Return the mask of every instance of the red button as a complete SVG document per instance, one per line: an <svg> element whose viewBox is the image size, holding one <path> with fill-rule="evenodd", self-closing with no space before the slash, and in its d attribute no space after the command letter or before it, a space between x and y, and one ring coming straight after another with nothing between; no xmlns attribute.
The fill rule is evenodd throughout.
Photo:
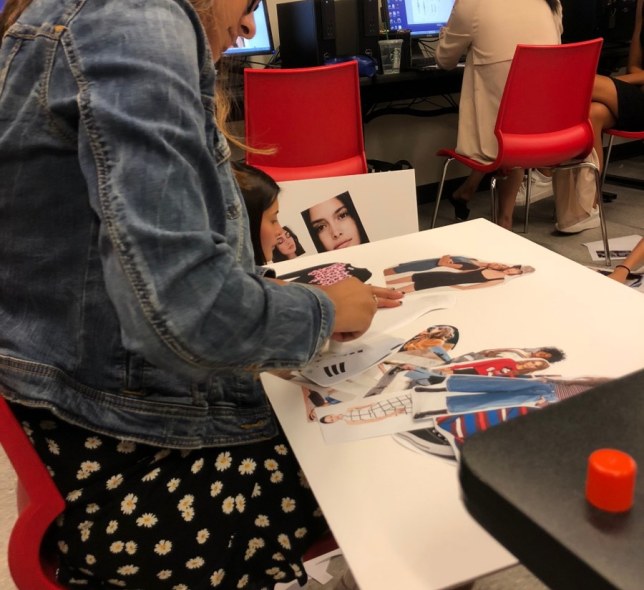
<svg viewBox="0 0 644 590"><path fill-rule="evenodd" d="M589 503L602 510L615 513L628 511L633 503L637 465L635 461L629 454L613 449L599 449L589 455L586 485L586 497Z"/></svg>

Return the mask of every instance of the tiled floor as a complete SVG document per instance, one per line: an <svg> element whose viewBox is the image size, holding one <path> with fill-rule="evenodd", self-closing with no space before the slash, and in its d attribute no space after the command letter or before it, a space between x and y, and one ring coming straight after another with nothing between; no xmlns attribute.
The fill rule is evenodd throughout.
<svg viewBox="0 0 644 590"><path fill-rule="evenodd" d="M582 243L600 239L599 229L591 230L575 235L561 235L554 232L552 198L537 202L532 206L529 233L524 236L581 264L591 264L588 252ZM610 188L618 193L618 199L606 205L609 237L618 237L635 234L644 235L644 193L640 190L615 186ZM0 448L0 590L16 590L9 576L6 559L8 536L15 518L15 479L13 471L4 454ZM540 582L519 566L478 580L473 586L473 590L548 590ZM487 194L479 194L472 205L472 217L489 215L489 198ZM418 207L421 229L428 229L434 203ZM441 206L438 225L451 223L452 208L446 200ZM338 574L347 565L339 558L333 562L332 571ZM323 585L311 582L308 590L325 590L331 588L334 582ZM644 169L644 159L629 162L641 174ZM522 209L518 207L516 221L517 230L521 225Z"/></svg>

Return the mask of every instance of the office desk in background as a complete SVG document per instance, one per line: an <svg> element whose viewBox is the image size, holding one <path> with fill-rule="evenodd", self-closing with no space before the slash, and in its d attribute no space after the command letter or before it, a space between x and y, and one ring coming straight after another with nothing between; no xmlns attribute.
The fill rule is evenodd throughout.
<svg viewBox="0 0 644 590"><path fill-rule="evenodd" d="M580 396L527 416L524 420L507 423L466 441L463 450L460 477L467 506L476 519L553 590L587 589L600 590L640 590L644 585L644 430L644 370L598 387ZM633 508L625 514L609 514L593 508L585 501L586 458L598 448L614 448L630 454L639 465ZM644 343L641 338L630 343L644 356Z"/></svg>
<svg viewBox="0 0 644 590"><path fill-rule="evenodd" d="M362 590L432 590L452 587L515 564L517 560L470 517L461 500L455 461L403 448L391 435L345 443L325 444L318 424L306 422L303 397L300 388L271 375L264 375L264 382L269 398L335 536ZM560 346L568 357L551 369L566 376L588 375L618 377L642 367L641 328L644 324L644 299L641 294L484 220L476 220L327 253L304 257L275 265L278 275L326 262L344 261L373 271L372 284L385 285L381 270L404 261L441 256L445 254L470 256L485 260L534 265L536 272L503 285L467 291L450 290L457 298L454 307L429 314L416 320L419 330L433 324L458 325L461 335L456 354L470 352L467 341L475 334L491 347Z"/></svg>

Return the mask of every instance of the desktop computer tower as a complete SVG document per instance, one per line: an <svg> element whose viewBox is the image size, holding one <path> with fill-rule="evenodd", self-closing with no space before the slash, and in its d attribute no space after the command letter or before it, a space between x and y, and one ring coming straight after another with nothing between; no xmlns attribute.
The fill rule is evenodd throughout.
<svg viewBox="0 0 644 590"><path fill-rule="evenodd" d="M336 20L334 0L295 0L297 1L277 4L278 26L280 41L280 54L283 67L287 68L304 67L322 65L326 59L336 57Z"/></svg>
<svg viewBox="0 0 644 590"><path fill-rule="evenodd" d="M336 56L368 55L377 58L378 54L379 22L379 0L335 0L336 30Z"/></svg>
<svg viewBox="0 0 644 590"><path fill-rule="evenodd" d="M379 20L379 0L297 0L296 1L277 4L278 27L280 39L280 53L283 67L304 67L323 64L328 58L358 55L368 55L378 58Z"/></svg>

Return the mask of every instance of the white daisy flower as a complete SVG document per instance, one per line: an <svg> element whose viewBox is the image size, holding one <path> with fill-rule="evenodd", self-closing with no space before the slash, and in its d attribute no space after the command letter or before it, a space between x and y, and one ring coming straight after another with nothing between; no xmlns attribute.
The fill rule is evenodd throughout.
<svg viewBox="0 0 644 590"><path fill-rule="evenodd" d="M324 516L324 515L320 507L318 507L314 510L313 515L316 517L320 518Z"/></svg>
<svg viewBox="0 0 644 590"><path fill-rule="evenodd" d="M139 567L131 564L117 568L117 572L121 575L131 575L135 574L139 571Z"/></svg>
<svg viewBox="0 0 644 590"><path fill-rule="evenodd" d="M188 522L192 521L195 515L195 510L191 507L183 511L182 512L182 518L187 522Z"/></svg>
<svg viewBox="0 0 644 590"><path fill-rule="evenodd" d="M248 547L254 549L259 549L264 547L265 543L264 539L256 537L255 538L251 538L248 543Z"/></svg>
<svg viewBox="0 0 644 590"><path fill-rule="evenodd" d="M223 471L229 468L232 464L232 460L230 452L226 451L227 452L221 452L217 457L215 463L215 468L219 471Z"/></svg>
<svg viewBox="0 0 644 590"><path fill-rule="evenodd" d="M125 550L129 555L133 555L137 552L138 547L137 543L133 541L129 541L125 543Z"/></svg>
<svg viewBox="0 0 644 590"><path fill-rule="evenodd" d="M273 579L277 581L278 580L284 579L286 577L286 573L283 571L279 571L278 573L273 576Z"/></svg>
<svg viewBox="0 0 644 590"><path fill-rule="evenodd" d="M255 520L255 525L258 527L266 527L270 526L270 521L267 515L259 515L258 516Z"/></svg>
<svg viewBox="0 0 644 590"><path fill-rule="evenodd" d="M223 488L223 484L221 481L217 481L212 484L211 483L210 494L213 498L220 494Z"/></svg>
<svg viewBox="0 0 644 590"><path fill-rule="evenodd" d="M179 502L178 501L177 508L181 511L185 510L193 506L192 505L194 500L194 496L190 494L186 494Z"/></svg>
<svg viewBox="0 0 644 590"><path fill-rule="evenodd" d="M60 448L57 442L53 440L47 438L46 440L48 447L49 452L52 454L57 456L60 455Z"/></svg>
<svg viewBox="0 0 644 590"><path fill-rule="evenodd" d="M121 502L121 510L124 514L129 515L135 511L138 500L137 496L129 492Z"/></svg>
<svg viewBox="0 0 644 590"><path fill-rule="evenodd" d="M269 471L275 471L279 466L278 462L276 460L272 459L266 459L264 463L264 467Z"/></svg>
<svg viewBox="0 0 644 590"><path fill-rule="evenodd" d="M67 501L72 502L73 502L79 499L82 495L82 490L72 490L67 494L66 499Z"/></svg>
<svg viewBox="0 0 644 590"><path fill-rule="evenodd" d="M260 484L256 483L254 486L253 491L251 495L252 498L255 498L260 496L262 492Z"/></svg>
<svg viewBox="0 0 644 590"><path fill-rule="evenodd" d="M110 552L116 554L120 553L124 550L125 546L125 544L121 541L116 541L112 543L111 543L109 548Z"/></svg>
<svg viewBox="0 0 644 590"><path fill-rule="evenodd" d="M120 441L117 446L116 451L123 454L128 454L133 453L136 449L136 443L132 441Z"/></svg>
<svg viewBox="0 0 644 590"><path fill-rule="evenodd" d="M238 581L237 588L239 589L244 588L248 585L249 578L247 574L244 574L240 580Z"/></svg>
<svg viewBox="0 0 644 590"><path fill-rule="evenodd" d="M243 513L245 509L246 504L246 500L242 494L238 494L235 499L235 504L238 511L238 512Z"/></svg>
<svg viewBox="0 0 644 590"><path fill-rule="evenodd" d="M276 567L273 567L266 570L266 574L273 576L277 574L277 573L281 571L280 568Z"/></svg>
<svg viewBox="0 0 644 590"><path fill-rule="evenodd" d="M72 578L70 578L69 581L70 585L76 585L80 586L84 585L88 585L88 580Z"/></svg>
<svg viewBox="0 0 644 590"><path fill-rule="evenodd" d="M96 436L92 436L87 438L84 444L85 448L90 449L95 449L99 448L102 444L102 442L100 438Z"/></svg>
<svg viewBox="0 0 644 590"><path fill-rule="evenodd" d="M106 533L108 534L112 534L116 532L118 528L118 521L115 520L111 520L108 524L106 528Z"/></svg>
<svg viewBox="0 0 644 590"><path fill-rule="evenodd" d="M136 521L137 526L141 527L150 528L154 526L158 522L158 518L154 514L150 513L146 513L138 517Z"/></svg>
<svg viewBox="0 0 644 590"><path fill-rule="evenodd" d="M305 489L310 489L310 485L303 472L302 471L298 471L299 482L301 486Z"/></svg>
<svg viewBox="0 0 644 590"><path fill-rule="evenodd" d="M108 582L108 584L119 587L124 587L126 586L126 582L122 580L114 579L109 579Z"/></svg>
<svg viewBox="0 0 644 590"><path fill-rule="evenodd" d="M86 461L82 462L79 470L77 471L76 478L80 480L87 479L93 473L100 470L100 464L95 461Z"/></svg>
<svg viewBox="0 0 644 590"><path fill-rule="evenodd" d="M243 460L239 466L238 470L240 474L245 475L249 475L255 472L256 467L256 463L252 458L247 458Z"/></svg>
<svg viewBox="0 0 644 590"><path fill-rule="evenodd" d="M286 549L291 549L291 546L290 541L287 535L282 533L282 534L278 535L278 541L280 545Z"/></svg>
<svg viewBox="0 0 644 590"><path fill-rule="evenodd" d="M169 456L171 452L169 449L164 449L160 451L159 451L154 455L153 462L157 462Z"/></svg>
<svg viewBox="0 0 644 590"><path fill-rule="evenodd" d="M142 477L141 481L146 482L153 481L157 477L160 472L160 468L156 468L151 471Z"/></svg>
<svg viewBox="0 0 644 590"><path fill-rule="evenodd" d="M187 586L184 584L179 584L174 586L173 586L172 590L189 590L188 586Z"/></svg>
<svg viewBox="0 0 644 590"><path fill-rule="evenodd" d="M166 555L171 552L172 548L172 542L168 540L161 540L154 546L154 552L160 555Z"/></svg>
<svg viewBox="0 0 644 590"><path fill-rule="evenodd" d="M106 487L108 490L112 490L117 488L118 487L123 483L124 479L122 474L119 474L112 476L108 479L106 483Z"/></svg>
<svg viewBox="0 0 644 590"><path fill-rule="evenodd" d="M100 508L97 503L92 503L88 505L87 504L86 511L88 514L92 514L97 512L101 509Z"/></svg>
<svg viewBox="0 0 644 590"><path fill-rule="evenodd" d="M281 483L283 480L283 473L280 471L276 471L272 473L270 477L270 481L273 483Z"/></svg>
<svg viewBox="0 0 644 590"><path fill-rule="evenodd" d="M196 539L199 544L204 544L208 539L210 535L209 530L204 528L197 532L197 534Z"/></svg>
<svg viewBox="0 0 644 590"><path fill-rule="evenodd" d="M220 585L224 578L225 574L224 570L223 569L219 569L211 575L210 580L211 585L212 587L216 587Z"/></svg>
<svg viewBox="0 0 644 590"><path fill-rule="evenodd" d="M300 527L294 532L294 536L299 539L301 539L306 536L308 530L304 527Z"/></svg>
<svg viewBox="0 0 644 590"><path fill-rule="evenodd" d="M170 493L174 492L179 486L181 480L178 478L172 478L167 484L167 488Z"/></svg>
<svg viewBox="0 0 644 590"><path fill-rule="evenodd" d="M281 445L277 445L274 447L276 452L280 455L284 456L288 454L288 448L283 444L279 444Z"/></svg>
<svg viewBox="0 0 644 590"><path fill-rule="evenodd" d="M272 555L272 559L275 561L285 561L285 557L281 552L277 552Z"/></svg>
<svg viewBox="0 0 644 590"><path fill-rule="evenodd" d="M77 526L80 531L80 535L81 541L85 542L89 539L90 535L90 530L94 523L91 521L83 521Z"/></svg>
<svg viewBox="0 0 644 590"><path fill-rule="evenodd" d="M191 467L191 472L194 474L198 473L203 467L204 463L204 460L205 459L201 458L196 461L195 461Z"/></svg>
<svg viewBox="0 0 644 590"><path fill-rule="evenodd" d="M290 498L286 497L282 499L281 505L282 509L285 513L289 513L295 510L296 505L295 500L294 500Z"/></svg>
<svg viewBox="0 0 644 590"><path fill-rule="evenodd" d="M199 557L192 558L187 561L185 565L187 569L197 569L201 567L205 564L205 562L203 558L198 556Z"/></svg>
<svg viewBox="0 0 644 590"><path fill-rule="evenodd" d="M94 565L96 562L97 561L95 556L91 554L87 554L89 555L86 555L85 560L88 565Z"/></svg>
<svg viewBox="0 0 644 590"><path fill-rule="evenodd" d="M252 548L248 548L245 553L244 557L245 561L247 561L251 559L255 554L256 553L256 549Z"/></svg>
<svg viewBox="0 0 644 590"><path fill-rule="evenodd" d="M58 541L57 545L59 550L62 554L67 554L69 550L69 546L63 541Z"/></svg>
<svg viewBox="0 0 644 590"><path fill-rule="evenodd" d="M222 502L222 511L226 514L231 514L235 506L235 502L234 498L229 496Z"/></svg>
<svg viewBox="0 0 644 590"><path fill-rule="evenodd" d="M157 573L157 577L161 580L165 580L169 579L172 575L172 570L164 569L166 570L162 570Z"/></svg>

